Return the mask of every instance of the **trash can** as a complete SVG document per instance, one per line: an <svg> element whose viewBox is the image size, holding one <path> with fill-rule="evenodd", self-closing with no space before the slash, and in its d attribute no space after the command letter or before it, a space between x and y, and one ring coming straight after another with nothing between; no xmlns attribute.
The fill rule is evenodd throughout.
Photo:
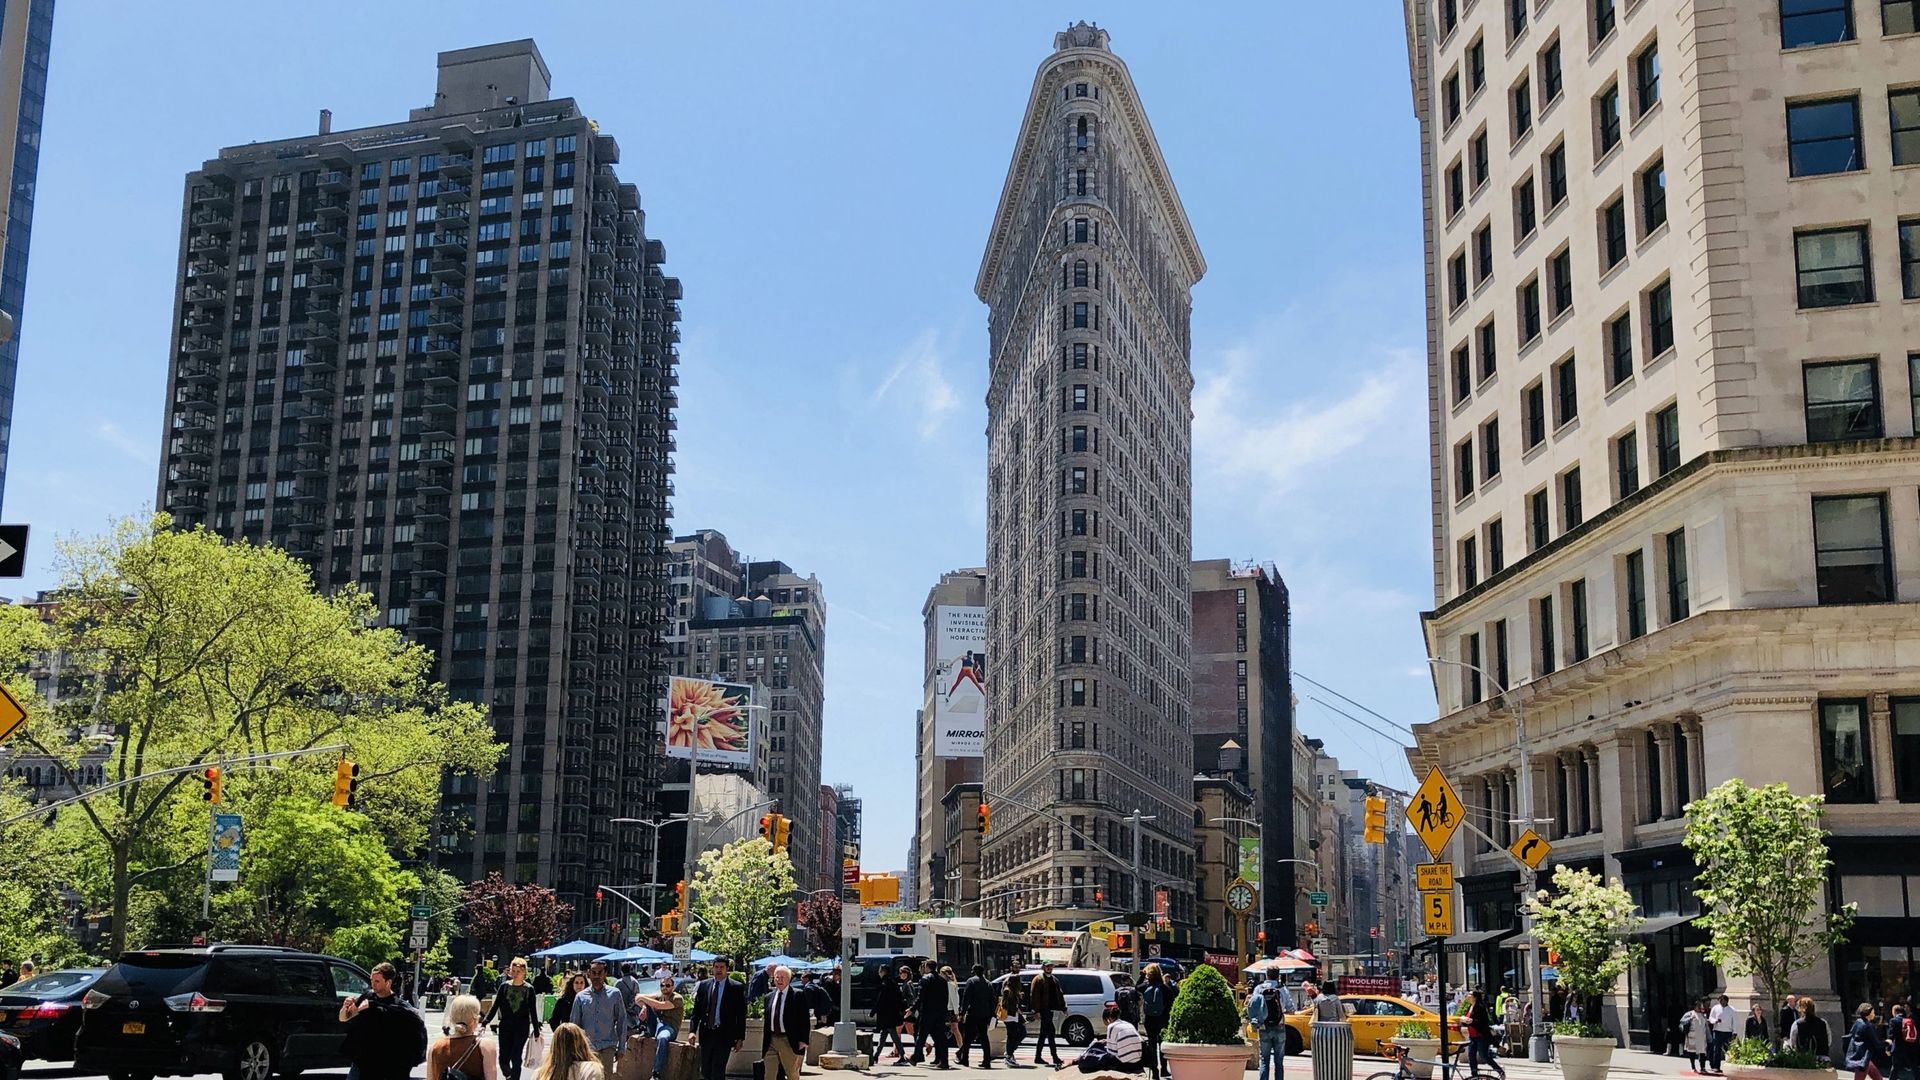
<svg viewBox="0 0 1920 1080"><path fill-rule="evenodd" d="M1314 1080L1353 1080L1354 1043L1351 1025L1344 1021L1316 1021L1312 1024L1311 1041L1311 1053Z"/></svg>

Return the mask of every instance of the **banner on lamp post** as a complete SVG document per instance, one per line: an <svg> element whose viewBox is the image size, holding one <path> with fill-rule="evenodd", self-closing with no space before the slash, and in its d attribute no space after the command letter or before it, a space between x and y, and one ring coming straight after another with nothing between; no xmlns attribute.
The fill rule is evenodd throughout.
<svg viewBox="0 0 1920 1080"><path fill-rule="evenodd" d="M1239 865L1238 876L1258 888L1261 882L1261 864L1260 841L1258 837L1244 837L1239 839Z"/></svg>
<svg viewBox="0 0 1920 1080"><path fill-rule="evenodd" d="M213 814L209 843L210 863L209 880L221 882L238 881L240 860L244 844L243 824L241 814Z"/></svg>

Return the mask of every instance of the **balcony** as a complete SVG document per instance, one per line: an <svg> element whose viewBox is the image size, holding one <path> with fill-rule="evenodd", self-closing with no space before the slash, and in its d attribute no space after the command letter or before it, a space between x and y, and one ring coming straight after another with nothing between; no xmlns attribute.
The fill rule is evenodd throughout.
<svg viewBox="0 0 1920 1080"><path fill-rule="evenodd" d="M215 411L217 404L214 385L209 383L188 383L184 382L177 390L174 399L177 411L194 413Z"/></svg>
<svg viewBox="0 0 1920 1080"><path fill-rule="evenodd" d="M189 216L189 225L212 234L227 235L232 229L231 212L215 209L199 209L191 212Z"/></svg>
<svg viewBox="0 0 1920 1080"><path fill-rule="evenodd" d="M184 464L169 467L168 480L170 484L184 485L204 488L209 484L211 475L210 466L198 463Z"/></svg>
<svg viewBox="0 0 1920 1080"><path fill-rule="evenodd" d="M329 464L327 460L321 457L310 455L295 455L290 464L290 468L296 475L304 477L324 477L329 471Z"/></svg>
<svg viewBox="0 0 1920 1080"><path fill-rule="evenodd" d="M613 245L605 242L591 242L587 245L590 265L597 267L610 267L613 262Z"/></svg>
<svg viewBox="0 0 1920 1080"><path fill-rule="evenodd" d="M301 449L322 453L330 453L332 446L333 424L325 422L313 422L300 424L297 444Z"/></svg>
<svg viewBox="0 0 1920 1080"><path fill-rule="evenodd" d="M469 203L472 199L473 191L470 184L460 183L445 183L436 194L436 200L442 208L449 205Z"/></svg>
<svg viewBox="0 0 1920 1080"><path fill-rule="evenodd" d="M416 503L415 510L415 517L417 522L446 521L450 513L451 505L450 501L446 499L424 499Z"/></svg>
<svg viewBox="0 0 1920 1080"><path fill-rule="evenodd" d="M449 254L457 256L464 261L470 248L468 234L460 231L443 231L434 236L432 242L436 255Z"/></svg>
<svg viewBox="0 0 1920 1080"><path fill-rule="evenodd" d="M341 194L350 190L353 185L352 177L346 170L336 169L320 173L317 182L317 187L322 192L332 194Z"/></svg>
<svg viewBox="0 0 1920 1080"><path fill-rule="evenodd" d="M458 360L461 354L462 342L458 337L441 337L431 338L427 345L426 356L438 360Z"/></svg>
<svg viewBox="0 0 1920 1080"><path fill-rule="evenodd" d="M224 262L228 256L228 246L224 237L202 233L190 239L188 245L189 251L203 255L208 259Z"/></svg>
<svg viewBox="0 0 1920 1080"><path fill-rule="evenodd" d="M348 209L347 201L343 198L330 198L320 200L315 207L316 220L320 222L344 222Z"/></svg>
<svg viewBox="0 0 1920 1080"><path fill-rule="evenodd" d="M315 321L310 321L295 328L293 333L310 341L338 342L340 335L337 324Z"/></svg>
<svg viewBox="0 0 1920 1080"><path fill-rule="evenodd" d="M171 457L190 462L209 462L212 458L213 440L210 435L193 434L177 436L171 441L169 451Z"/></svg>
<svg viewBox="0 0 1920 1080"><path fill-rule="evenodd" d="M300 391L310 408L320 408L331 402L336 392L336 382L330 377L325 378L310 378L305 382Z"/></svg>
<svg viewBox="0 0 1920 1080"><path fill-rule="evenodd" d="M431 262L431 271L435 280L442 283L457 282L464 282L467 274L467 262L464 250L454 254L436 253Z"/></svg>
<svg viewBox="0 0 1920 1080"><path fill-rule="evenodd" d="M191 307L204 308L210 310L223 310L226 305L226 295L223 290L205 285L194 284L190 283L184 291L184 300Z"/></svg>
<svg viewBox="0 0 1920 1080"><path fill-rule="evenodd" d="M312 295L338 295L341 289L341 282L337 275L326 273L309 273L307 280L307 287Z"/></svg>
<svg viewBox="0 0 1920 1080"><path fill-rule="evenodd" d="M224 320L214 315L208 309L194 308L185 320L184 325L188 331L197 335L209 336L218 336L219 330L223 325Z"/></svg>
<svg viewBox="0 0 1920 1080"><path fill-rule="evenodd" d="M208 259L195 259L189 266L189 282L206 285L216 289L224 289L228 279L227 269L221 263Z"/></svg>
<svg viewBox="0 0 1920 1080"><path fill-rule="evenodd" d="M445 306L435 305L427 323L428 330L439 335L456 335L464 331L465 323L462 309L457 303Z"/></svg>
<svg viewBox="0 0 1920 1080"><path fill-rule="evenodd" d="M220 365L214 361L203 359L191 359L182 362L179 369L181 380L186 383L206 385L210 387L218 384L222 375Z"/></svg>
<svg viewBox="0 0 1920 1080"><path fill-rule="evenodd" d="M191 491L182 489L170 492L167 497L166 508L169 512L178 515L188 514L203 515L207 512L208 505L205 490Z"/></svg>
<svg viewBox="0 0 1920 1080"><path fill-rule="evenodd" d="M424 550L433 549L445 549L448 545L450 531L445 524L421 525L416 524L413 543L416 549Z"/></svg>
<svg viewBox="0 0 1920 1080"><path fill-rule="evenodd" d="M451 222L464 223L469 221L471 216L470 208L463 203L439 207L438 212L438 219L443 222Z"/></svg>
<svg viewBox="0 0 1920 1080"><path fill-rule="evenodd" d="M341 224L319 221L310 235L311 242L321 246L336 245L343 245L347 240Z"/></svg>
<svg viewBox="0 0 1920 1080"><path fill-rule="evenodd" d="M449 391L437 391L425 395L422 406L427 413L440 412L454 412L459 409L460 403L456 394ZM449 378L448 382L454 381Z"/></svg>
<svg viewBox="0 0 1920 1080"><path fill-rule="evenodd" d="M344 244L322 246L310 261L311 266L319 269L330 270L340 270L344 264L343 258Z"/></svg>
<svg viewBox="0 0 1920 1080"><path fill-rule="evenodd" d="M334 292L323 295L313 295L308 298L301 309L304 314L318 321L330 321L338 318L338 293Z"/></svg>
<svg viewBox="0 0 1920 1080"><path fill-rule="evenodd" d="M472 162L469 154L451 153L441 158L440 173L444 179L462 181L470 179L472 175Z"/></svg>
<svg viewBox="0 0 1920 1080"><path fill-rule="evenodd" d="M583 339L592 345L605 346L611 343L611 324L609 320L602 318L590 318L585 322Z"/></svg>
<svg viewBox="0 0 1920 1080"><path fill-rule="evenodd" d="M209 357L214 356L223 351L222 343L217 339L203 335L190 337L182 342L182 351L190 356L201 357Z"/></svg>

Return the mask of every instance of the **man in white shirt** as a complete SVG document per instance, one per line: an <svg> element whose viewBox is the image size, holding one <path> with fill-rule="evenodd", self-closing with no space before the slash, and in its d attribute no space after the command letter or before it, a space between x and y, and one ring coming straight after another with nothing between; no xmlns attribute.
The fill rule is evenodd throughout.
<svg viewBox="0 0 1920 1080"><path fill-rule="evenodd" d="M1134 1073L1141 1071L1143 1060L1143 1040L1137 1028L1131 1023L1121 1018L1117 1004L1111 1001L1106 1003L1103 1012L1106 1028L1103 1038L1094 1041L1075 1064L1081 1073L1113 1072Z"/></svg>
<svg viewBox="0 0 1920 1080"><path fill-rule="evenodd" d="M1722 994L1709 1010L1710 1038L1708 1049L1709 1067L1713 1072L1720 1072L1724 1054L1734 1037L1736 1016L1730 1005L1728 996Z"/></svg>

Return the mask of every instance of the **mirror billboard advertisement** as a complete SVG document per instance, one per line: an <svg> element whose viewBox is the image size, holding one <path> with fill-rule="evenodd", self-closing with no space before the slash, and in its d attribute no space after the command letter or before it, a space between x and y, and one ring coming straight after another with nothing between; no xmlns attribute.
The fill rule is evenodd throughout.
<svg viewBox="0 0 1920 1080"><path fill-rule="evenodd" d="M939 605L935 609L935 666L933 699L936 758L982 757L984 752L986 655L985 643L986 619L984 607Z"/></svg>

